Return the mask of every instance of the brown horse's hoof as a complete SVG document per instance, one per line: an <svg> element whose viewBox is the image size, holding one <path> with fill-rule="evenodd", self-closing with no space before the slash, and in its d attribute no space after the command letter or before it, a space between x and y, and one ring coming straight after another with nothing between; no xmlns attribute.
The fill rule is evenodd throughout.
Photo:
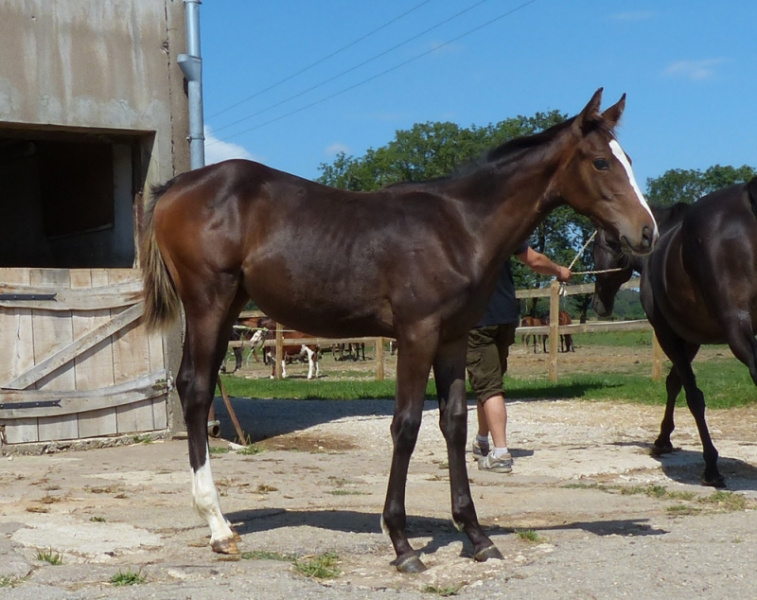
<svg viewBox="0 0 757 600"><path fill-rule="evenodd" d="M709 486L717 488L725 488L727 487L725 479L719 472L716 476L708 477L705 472L702 476L701 481L702 485Z"/></svg>
<svg viewBox="0 0 757 600"><path fill-rule="evenodd" d="M211 543L211 547L213 551L220 554L231 555L239 555L240 553L236 542L234 538L226 538L228 539L216 540Z"/></svg>
<svg viewBox="0 0 757 600"><path fill-rule="evenodd" d="M427 568L423 562L414 554L402 559L398 558L395 562L395 565L398 571L402 573L415 574L424 572Z"/></svg>
<svg viewBox="0 0 757 600"><path fill-rule="evenodd" d="M504 560L504 557L495 545L492 545L485 548L474 554L475 561L480 562L484 562L489 559Z"/></svg>
<svg viewBox="0 0 757 600"><path fill-rule="evenodd" d="M658 445L656 442L651 449L651 456L661 456L665 454L669 454L674 452L674 448L672 444Z"/></svg>

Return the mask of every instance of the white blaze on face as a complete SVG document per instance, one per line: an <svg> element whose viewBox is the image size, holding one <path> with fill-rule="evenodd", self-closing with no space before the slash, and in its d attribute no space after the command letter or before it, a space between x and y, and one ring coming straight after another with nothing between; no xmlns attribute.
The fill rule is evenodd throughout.
<svg viewBox="0 0 757 600"><path fill-rule="evenodd" d="M206 519L211 530L211 543L218 540L233 538L233 533L220 508L220 501L216 487L213 480L210 464L210 456L206 445L205 463L197 471L192 473L192 493L194 506L200 515Z"/></svg>
<svg viewBox="0 0 757 600"><path fill-rule="evenodd" d="M635 192L640 203L648 213L655 225L654 237L656 238L658 235L657 225L653 215L640 189L637 184L631 165L625 153L617 140L613 139L609 143L611 149L613 154L618 160L624 168L628 177L630 184Z"/></svg>

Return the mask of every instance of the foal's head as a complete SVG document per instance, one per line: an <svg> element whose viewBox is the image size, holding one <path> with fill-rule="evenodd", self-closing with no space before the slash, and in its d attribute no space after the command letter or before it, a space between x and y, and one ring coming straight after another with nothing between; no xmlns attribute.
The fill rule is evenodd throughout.
<svg viewBox="0 0 757 600"><path fill-rule="evenodd" d="M635 253L645 254L650 252L657 237L657 227L653 216L635 180L630 161L616 139L613 132L622 114L625 104L625 94L619 102L602 113L599 111L602 93L600 88L595 94L580 114L574 118L564 133L568 138L563 161L552 182L557 195L578 212L589 217L599 225L613 233L625 248Z"/></svg>

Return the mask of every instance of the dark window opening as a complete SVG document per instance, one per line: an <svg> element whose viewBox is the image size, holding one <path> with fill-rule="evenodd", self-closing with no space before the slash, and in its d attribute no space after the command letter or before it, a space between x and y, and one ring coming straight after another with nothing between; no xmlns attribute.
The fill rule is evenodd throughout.
<svg viewBox="0 0 757 600"><path fill-rule="evenodd" d="M135 149L139 140L132 136L109 136L84 133L30 131L0 128L0 267L81 268L129 268L133 266L135 255L134 230L134 186L139 165L134 164L140 155Z"/></svg>

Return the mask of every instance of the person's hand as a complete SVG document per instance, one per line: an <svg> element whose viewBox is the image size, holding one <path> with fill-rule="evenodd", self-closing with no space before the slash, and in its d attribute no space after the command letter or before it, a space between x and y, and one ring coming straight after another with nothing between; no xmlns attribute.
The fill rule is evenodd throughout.
<svg viewBox="0 0 757 600"><path fill-rule="evenodd" d="M561 282L567 282L572 276L571 270L563 266L559 266L558 269L557 279Z"/></svg>

